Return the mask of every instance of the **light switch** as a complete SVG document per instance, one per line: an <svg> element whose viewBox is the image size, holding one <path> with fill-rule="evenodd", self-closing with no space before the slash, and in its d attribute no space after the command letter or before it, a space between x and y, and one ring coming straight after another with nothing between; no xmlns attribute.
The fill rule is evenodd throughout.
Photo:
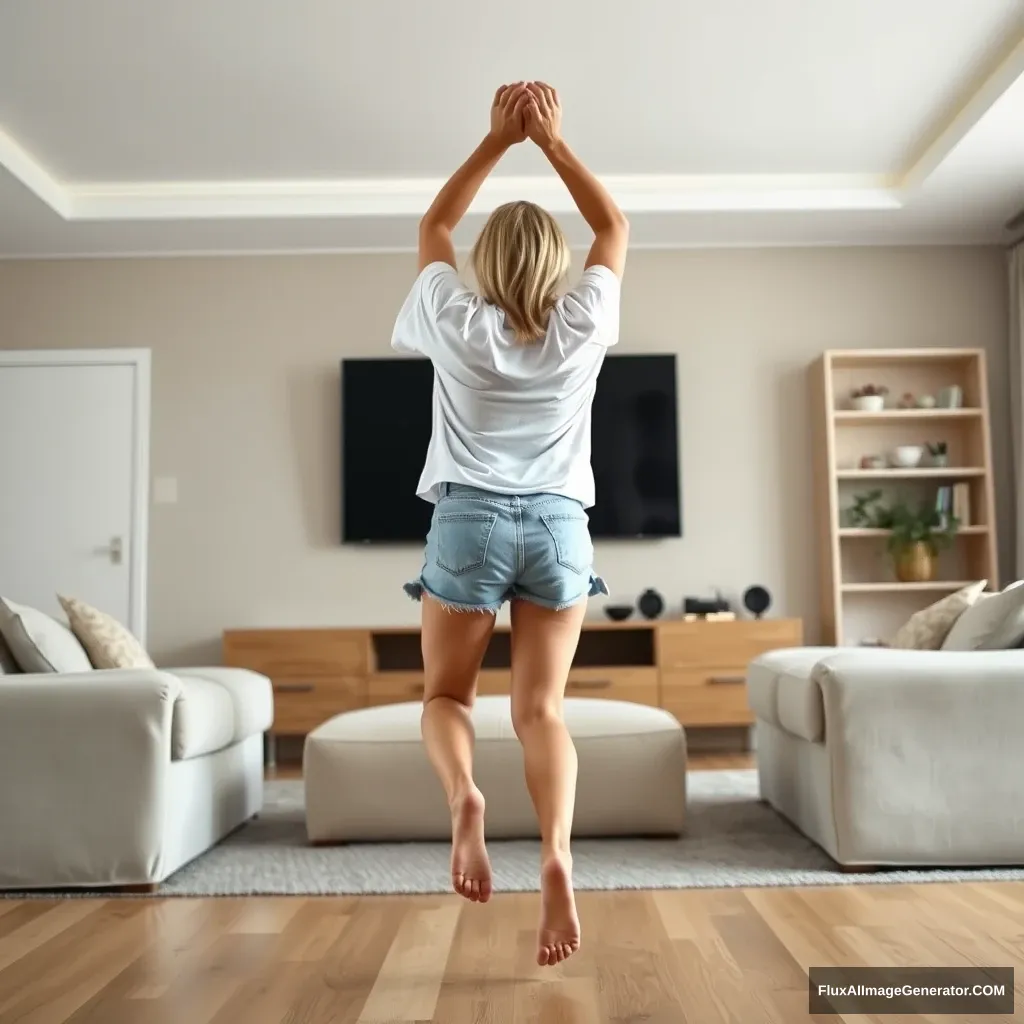
<svg viewBox="0 0 1024 1024"><path fill-rule="evenodd" d="M176 478L172 477L159 477L154 480L153 489L153 499L155 504L175 504L178 500L178 483Z"/></svg>

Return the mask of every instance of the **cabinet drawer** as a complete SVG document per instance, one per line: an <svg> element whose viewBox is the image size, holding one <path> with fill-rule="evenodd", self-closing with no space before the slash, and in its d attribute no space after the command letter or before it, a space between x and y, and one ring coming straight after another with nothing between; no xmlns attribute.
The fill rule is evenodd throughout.
<svg viewBox="0 0 1024 1024"><path fill-rule="evenodd" d="M718 665L745 665L766 651L800 645L802 641L802 628L799 620L761 620L757 621L712 622L680 622L663 624L659 629L660 661L663 670L699 668Z"/></svg>
<svg viewBox="0 0 1024 1024"><path fill-rule="evenodd" d="M332 630L261 630L257 631L231 631L224 635L224 659L226 665L251 669L275 680L296 678L304 680L321 677L336 677L340 674L362 675L369 671L369 644L364 634Z"/></svg>
<svg viewBox="0 0 1024 1024"><path fill-rule="evenodd" d="M658 706L658 671L653 668L616 668L581 668L571 670L565 693L567 697L610 699L652 706Z"/></svg>
<svg viewBox="0 0 1024 1024"><path fill-rule="evenodd" d="M363 707L365 703L365 684L362 678L336 677L331 679L289 680L275 681L273 685L275 707L273 732L285 735L302 735L337 714Z"/></svg>
<svg viewBox="0 0 1024 1024"><path fill-rule="evenodd" d="M658 672L652 668L624 669L580 668L571 671L566 689L566 697L588 697L613 699L654 706L658 706ZM369 678L367 700L368 706L421 700L424 692L422 673L397 673L375 674ZM477 691L479 696L510 695L511 671L506 669L481 670Z"/></svg>
<svg viewBox="0 0 1024 1024"><path fill-rule="evenodd" d="M424 678L421 672L390 672L370 676L367 685L367 706L372 707L391 704L422 701L424 692Z"/></svg>
<svg viewBox="0 0 1024 1024"><path fill-rule="evenodd" d="M669 671L662 674L661 704L685 726L741 726L753 723L753 715L748 705L745 675L743 669L723 668L692 671Z"/></svg>

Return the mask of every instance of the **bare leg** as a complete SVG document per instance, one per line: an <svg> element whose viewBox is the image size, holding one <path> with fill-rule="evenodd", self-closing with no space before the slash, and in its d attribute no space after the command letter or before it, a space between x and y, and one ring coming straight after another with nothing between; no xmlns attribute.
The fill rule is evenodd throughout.
<svg viewBox="0 0 1024 1024"><path fill-rule="evenodd" d="M523 748L527 784L538 819L542 840L541 882L542 894L542 916L538 937L537 964L546 965L557 964L579 949L580 931L571 878L570 836L574 809L578 757L563 720L564 691L586 609L586 601L558 613L521 600L512 605L512 713L514 726Z"/></svg>
<svg viewBox="0 0 1024 1024"><path fill-rule="evenodd" d="M471 901L487 902L492 892L491 870L484 839L484 799L474 782L472 774L474 735L470 712L474 700L480 666L494 627L495 615L488 613L453 612L424 595L422 610L422 645L425 673L424 706L422 716L422 733L428 755L444 787L451 812L453 836L451 868L453 889Z"/></svg>

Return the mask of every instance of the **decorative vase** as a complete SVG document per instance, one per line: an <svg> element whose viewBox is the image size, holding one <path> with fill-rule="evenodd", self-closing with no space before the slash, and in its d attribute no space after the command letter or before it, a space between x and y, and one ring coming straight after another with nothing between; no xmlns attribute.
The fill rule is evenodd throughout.
<svg viewBox="0 0 1024 1024"><path fill-rule="evenodd" d="M894 563L895 573L899 581L908 583L919 582L929 582L935 578L936 564L935 554L931 547L925 542L918 542L901 549L895 554Z"/></svg>
<svg viewBox="0 0 1024 1024"><path fill-rule="evenodd" d="M660 594L656 591L652 589L647 589L640 596L638 600L637 606L644 617L650 620L657 618L664 609L664 602Z"/></svg>
<svg viewBox="0 0 1024 1024"><path fill-rule="evenodd" d="M931 465L934 467L948 467L948 454L943 453L941 454L936 454L931 456Z"/></svg>

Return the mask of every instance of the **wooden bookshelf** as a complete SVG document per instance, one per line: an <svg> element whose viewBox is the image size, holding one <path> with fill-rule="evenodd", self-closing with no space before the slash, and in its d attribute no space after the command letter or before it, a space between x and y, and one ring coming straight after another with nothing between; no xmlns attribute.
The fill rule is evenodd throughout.
<svg viewBox="0 0 1024 1024"><path fill-rule="evenodd" d="M911 613L972 582L986 578L990 591L999 587L987 369L983 349L828 350L810 366L821 611L825 643L842 645L889 638ZM897 580L886 545L891 531L849 522L849 509L856 496L881 490L883 503L901 496L913 502L938 499L940 488L954 489L969 506L969 515L960 526L949 549L940 554L936 579L910 583ZM897 446L931 444L946 441L946 464L935 464L926 451L919 466L896 466L891 454ZM941 390L953 387L961 389L958 407L898 407L906 393L939 399ZM852 407L851 391L870 383L888 390L882 410L863 411ZM863 465L864 458L882 458L884 465Z"/></svg>

